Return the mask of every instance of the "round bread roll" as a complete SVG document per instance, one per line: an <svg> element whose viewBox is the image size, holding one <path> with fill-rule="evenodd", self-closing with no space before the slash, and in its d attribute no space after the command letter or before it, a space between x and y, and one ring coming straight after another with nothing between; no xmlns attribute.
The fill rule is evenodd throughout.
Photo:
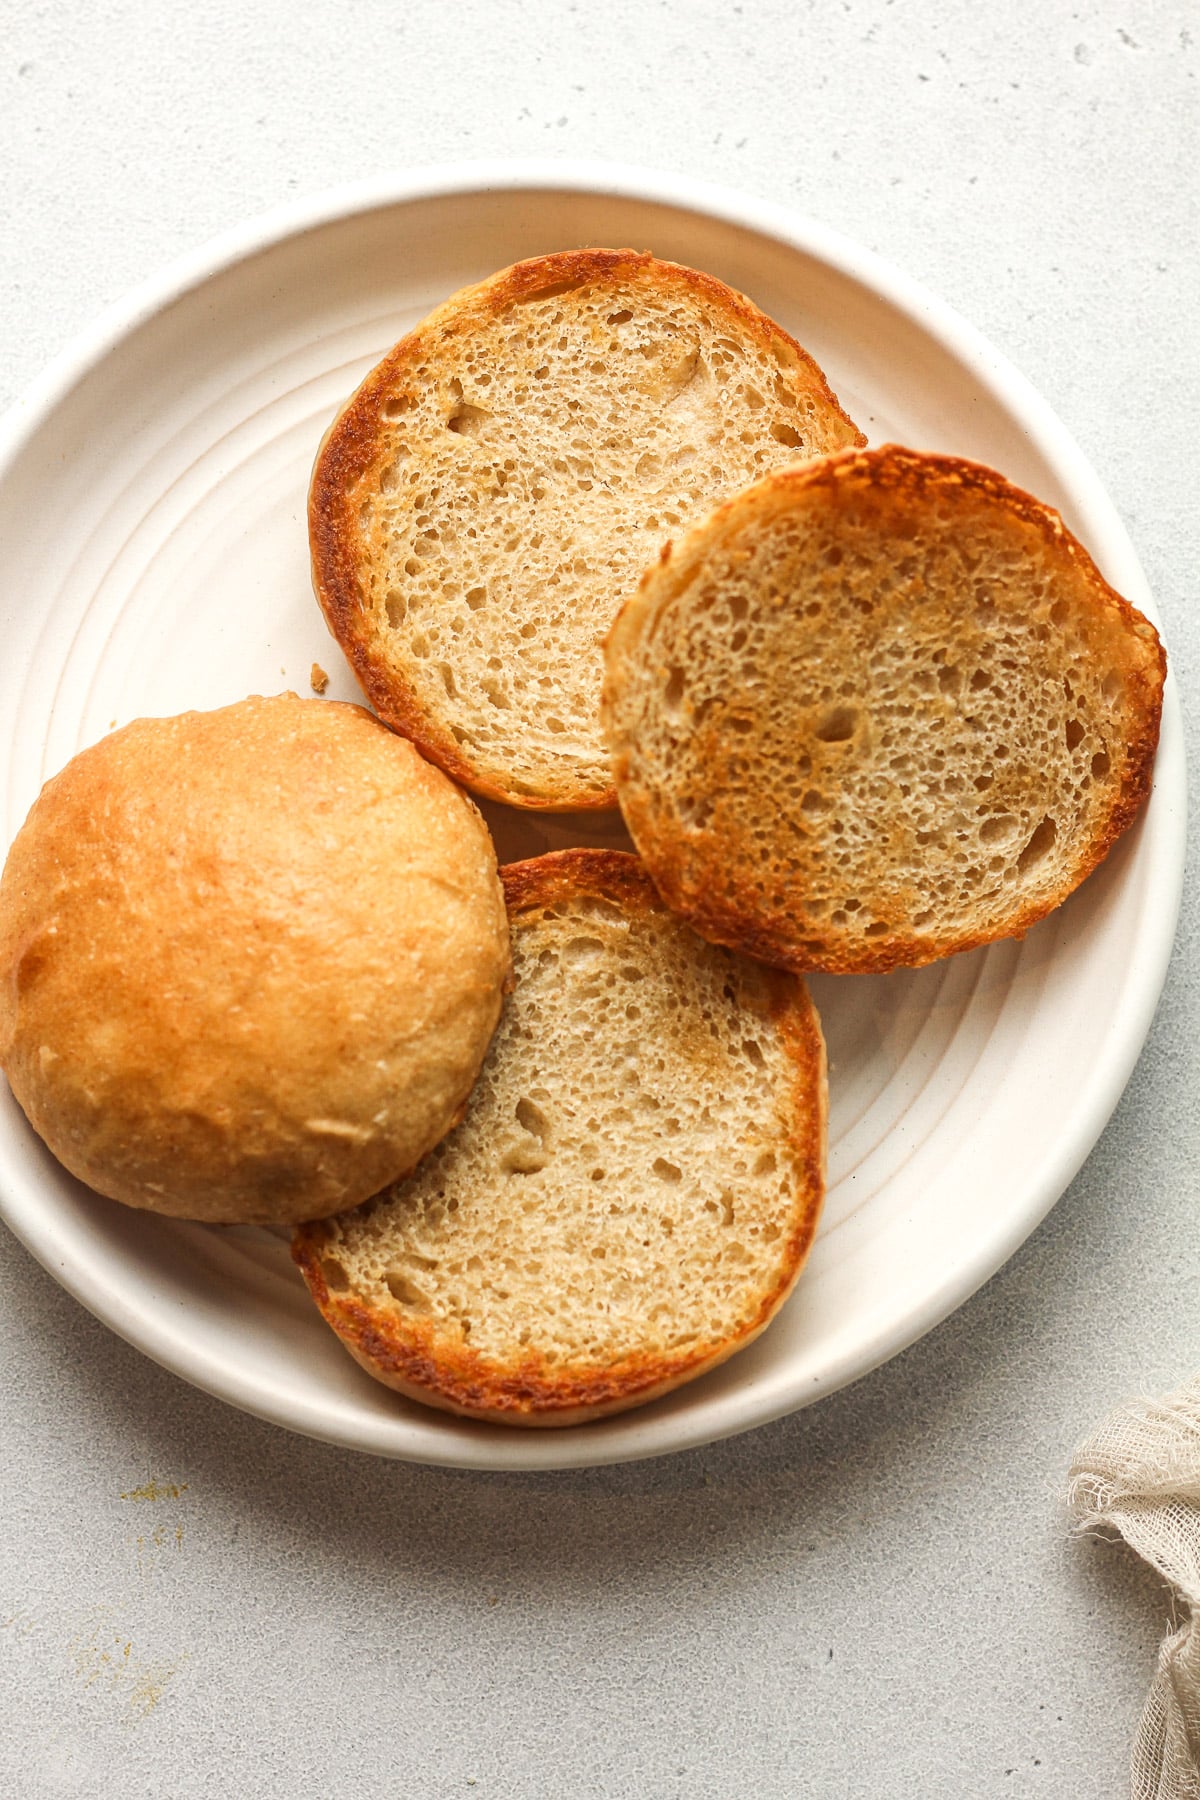
<svg viewBox="0 0 1200 1800"><path fill-rule="evenodd" d="M12 847L0 885L0 1061L20 1106L62 1164L97 1191L132 1206L213 1223L293 1223L354 1206L414 1166L459 1118L498 1020L510 969L509 935L492 843L477 810L444 776L360 707L283 696L249 699L214 712L136 721L78 755L43 790Z"/></svg>
<svg viewBox="0 0 1200 1800"><path fill-rule="evenodd" d="M792 1291L813 1242L825 1186L827 1076L821 1024L801 979L710 946L665 907L637 858L622 852L570 848L505 867L501 873L510 911L517 984L462 1122L412 1176L338 1219L301 1226L292 1253L326 1321L369 1375L407 1397L465 1416L520 1427L569 1427L654 1400L720 1364L763 1332Z"/></svg>
<svg viewBox="0 0 1200 1800"><path fill-rule="evenodd" d="M983 465L889 445L831 456L773 473L715 510L648 570L608 638L604 714L625 823L663 899L704 937L798 972L879 973L1021 935L1069 896L1132 823L1151 789L1166 659L1153 625L1111 588L1057 513Z"/></svg>

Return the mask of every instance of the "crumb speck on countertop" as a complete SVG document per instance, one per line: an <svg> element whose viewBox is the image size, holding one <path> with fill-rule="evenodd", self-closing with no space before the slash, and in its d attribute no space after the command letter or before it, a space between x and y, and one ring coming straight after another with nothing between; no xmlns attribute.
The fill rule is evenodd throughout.
<svg viewBox="0 0 1200 1800"><path fill-rule="evenodd" d="M319 695L324 693L328 687L329 676L319 663L314 662L311 669L310 684L313 691Z"/></svg>
<svg viewBox="0 0 1200 1800"><path fill-rule="evenodd" d="M128 1634L97 1616L89 1627L82 1630L70 1647L77 1674L85 1687L109 1696L129 1725L148 1718L163 1698L168 1688L191 1659L186 1651L166 1659L147 1660L139 1653Z"/></svg>
<svg viewBox="0 0 1200 1800"><path fill-rule="evenodd" d="M165 1499L177 1499L186 1491L188 1484L160 1483L152 1477L149 1482L139 1487L121 1493L121 1499L136 1501L157 1501Z"/></svg>

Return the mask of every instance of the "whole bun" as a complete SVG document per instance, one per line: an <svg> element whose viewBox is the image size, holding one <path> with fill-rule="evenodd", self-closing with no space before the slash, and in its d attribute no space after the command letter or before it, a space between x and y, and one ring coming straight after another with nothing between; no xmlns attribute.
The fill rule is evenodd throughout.
<svg viewBox="0 0 1200 1800"><path fill-rule="evenodd" d="M139 720L79 754L42 791L12 847L0 884L0 1064L29 1120L64 1166L97 1191L132 1206L210 1222L289 1223L351 1208L411 1168L459 1118L499 1016L510 967L508 928L491 839L476 809L450 781L360 707L282 696L172 718Z"/></svg>

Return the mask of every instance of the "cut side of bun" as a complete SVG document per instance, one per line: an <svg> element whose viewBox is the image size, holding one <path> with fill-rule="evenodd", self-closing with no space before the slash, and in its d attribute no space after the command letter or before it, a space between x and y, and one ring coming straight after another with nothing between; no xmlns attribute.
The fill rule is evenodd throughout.
<svg viewBox="0 0 1200 1800"><path fill-rule="evenodd" d="M636 858L616 852L565 851L502 869L512 928L516 984L462 1123L410 1176L351 1214L298 1229L292 1251L326 1320L369 1374L406 1395L470 1417L521 1425L571 1425L648 1401L719 1363L759 1334L789 1294L811 1244L823 1191L826 1106L825 1058L819 1023L801 981L704 943L664 907Z"/></svg>
<svg viewBox="0 0 1200 1800"><path fill-rule="evenodd" d="M451 297L393 349L362 384L327 434L314 469L309 511L314 587L328 622L378 715L457 779L482 795L521 807L563 810L613 807L616 800L598 720L603 638L641 571L668 536L771 467L864 441L809 356L749 300L710 276L630 250L579 250L525 261Z"/></svg>
<svg viewBox="0 0 1200 1800"><path fill-rule="evenodd" d="M1023 932L1057 906L1094 869L1135 817L1150 789L1166 660L1154 627L1110 587L1057 514L982 465L892 447L850 452L770 475L715 511L649 569L608 639L604 712L624 818L661 895L705 936L790 969L853 973L917 964Z"/></svg>

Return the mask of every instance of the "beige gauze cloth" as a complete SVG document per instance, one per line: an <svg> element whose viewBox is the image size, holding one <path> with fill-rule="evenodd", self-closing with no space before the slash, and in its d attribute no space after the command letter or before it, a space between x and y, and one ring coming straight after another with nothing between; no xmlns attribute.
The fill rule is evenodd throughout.
<svg viewBox="0 0 1200 1800"><path fill-rule="evenodd" d="M1155 1677L1144 1708L1132 1751L1132 1800L1200 1800L1200 1380L1200 1375L1162 1399L1130 1402L1116 1410L1074 1454L1067 1500L1081 1528L1112 1527L1169 1582L1190 1613L1184 1625L1161 1644Z"/></svg>

